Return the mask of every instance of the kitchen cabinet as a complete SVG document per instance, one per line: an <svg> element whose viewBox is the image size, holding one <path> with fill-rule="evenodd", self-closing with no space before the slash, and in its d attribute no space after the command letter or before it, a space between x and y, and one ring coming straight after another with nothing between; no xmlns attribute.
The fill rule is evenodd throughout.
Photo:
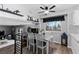
<svg viewBox="0 0 79 59"><path fill-rule="evenodd" d="M79 36L78 37L75 35L71 35L71 47L73 54L79 54L79 40L77 40Z"/></svg>
<svg viewBox="0 0 79 59"><path fill-rule="evenodd" d="M2 48L0 48L0 54L14 54L14 45L12 45Z"/></svg>
<svg viewBox="0 0 79 59"><path fill-rule="evenodd" d="M5 39L7 40L0 40L0 54L14 54L14 40L9 40Z"/></svg>
<svg viewBox="0 0 79 59"><path fill-rule="evenodd" d="M79 25L79 10L75 10L73 13L73 25Z"/></svg>
<svg viewBox="0 0 79 59"><path fill-rule="evenodd" d="M23 25L32 24L32 22L28 21L27 22L27 17L22 17L8 13L0 11L0 25L12 25L10 26L15 25L15 26L18 25Z"/></svg>
<svg viewBox="0 0 79 59"><path fill-rule="evenodd" d="M24 17L22 17L12 14L0 11L0 17L4 17L12 19L21 20L19 21L26 20L26 18Z"/></svg>

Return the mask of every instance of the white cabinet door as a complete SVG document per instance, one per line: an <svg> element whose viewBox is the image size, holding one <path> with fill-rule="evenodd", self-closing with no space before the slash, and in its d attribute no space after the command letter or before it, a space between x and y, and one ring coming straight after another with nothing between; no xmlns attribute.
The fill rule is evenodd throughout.
<svg viewBox="0 0 79 59"><path fill-rule="evenodd" d="M75 10L73 13L73 25L79 25L79 10Z"/></svg>
<svg viewBox="0 0 79 59"><path fill-rule="evenodd" d="M76 38L72 37L71 38L71 47L73 54L79 54L79 42L76 41Z"/></svg>

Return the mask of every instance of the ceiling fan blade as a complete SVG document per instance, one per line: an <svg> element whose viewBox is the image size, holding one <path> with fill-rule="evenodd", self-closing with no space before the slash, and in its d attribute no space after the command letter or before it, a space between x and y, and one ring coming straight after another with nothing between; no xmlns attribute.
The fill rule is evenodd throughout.
<svg viewBox="0 0 79 59"><path fill-rule="evenodd" d="M40 8L44 10L43 6L42 8L41 6Z"/></svg>
<svg viewBox="0 0 79 59"><path fill-rule="evenodd" d="M57 12L55 11L48 11L51 12Z"/></svg>
<svg viewBox="0 0 79 59"><path fill-rule="evenodd" d="M37 12L40 13L44 13L46 11L39 11L41 12Z"/></svg>
<svg viewBox="0 0 79 59"><path fill-rule="evenodd" d="M54 4L53 6L48 9L52 9L56 6Z"/></svg>

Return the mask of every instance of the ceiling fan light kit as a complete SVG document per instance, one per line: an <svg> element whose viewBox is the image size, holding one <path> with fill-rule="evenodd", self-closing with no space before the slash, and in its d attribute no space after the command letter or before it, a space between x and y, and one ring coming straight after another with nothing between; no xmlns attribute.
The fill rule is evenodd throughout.
<svg viewBox="0 0 79 59"><path fill-rule="evenodd" d="M45 14L48 14L49 12L50 11L45 11Z"/></svg>

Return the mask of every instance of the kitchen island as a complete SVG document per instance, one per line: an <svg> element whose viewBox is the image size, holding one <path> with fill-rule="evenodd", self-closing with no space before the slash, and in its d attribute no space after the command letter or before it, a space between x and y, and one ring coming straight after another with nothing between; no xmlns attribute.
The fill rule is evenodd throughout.
<svg viewBox="0 0 79 59"><path fill-rule="evenodd" d="M14 54L14 40L0 40L0 54Z"/></svg>

